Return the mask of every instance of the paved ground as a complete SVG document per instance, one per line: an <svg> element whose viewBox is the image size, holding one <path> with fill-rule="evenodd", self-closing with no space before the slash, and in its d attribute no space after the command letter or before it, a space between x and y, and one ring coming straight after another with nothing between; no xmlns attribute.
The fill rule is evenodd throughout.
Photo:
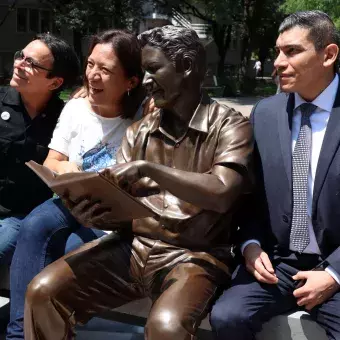
<svg viewBox="0 0 340 340"><path fill-rule="evenodd" d="M245 116L249 117L252 108L262 97L235 97L231 98L215 98L217 101L235 109L235 110L239 111Z"/></svg>

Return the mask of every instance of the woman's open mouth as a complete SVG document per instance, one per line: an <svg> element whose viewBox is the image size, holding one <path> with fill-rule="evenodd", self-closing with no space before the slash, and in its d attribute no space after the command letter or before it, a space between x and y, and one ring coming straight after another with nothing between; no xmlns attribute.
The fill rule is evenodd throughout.
<svg viewBox="0 0 340 340"><path fill-rule="evenodd" d="M90 86L89 88L89 92L92 94L97 94L103 92L103 89L97 88Z"/></svg>

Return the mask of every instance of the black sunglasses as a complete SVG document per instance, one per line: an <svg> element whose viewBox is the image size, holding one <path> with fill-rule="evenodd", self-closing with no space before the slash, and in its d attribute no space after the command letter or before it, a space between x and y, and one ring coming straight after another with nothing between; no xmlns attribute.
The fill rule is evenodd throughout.
<svg viewBox="0 0 340 340"><path fill-rule="evenodd" d="M52 70L44 67L35 62L31 57L25 57L25 56L22 50L15 52L14 56L14 60L16 60L25 61L25 62L28 66L32 68L45 70L49 72L52 72Z"/></svg>

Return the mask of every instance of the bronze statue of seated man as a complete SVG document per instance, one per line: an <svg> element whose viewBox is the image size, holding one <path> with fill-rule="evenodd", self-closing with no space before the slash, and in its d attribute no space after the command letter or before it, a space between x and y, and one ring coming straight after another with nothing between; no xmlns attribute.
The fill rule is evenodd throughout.
<svg viewBox="0 0 340 340"><path fill-rule="evenodd" d="M249 122L239 113L210 99L201 89L205 73L205 51L195 31L183 27L165 26L142 33L139 37L141 43L142 65L145 71L144 84L154 100L157 110L134 124L128 129L118 157L119 165L106 171L126 190L137 195L142 195L141 201L155 212L155 217L133 220L128 223L113 224L109 227L117 232L86 245L68 254L43 270L30 284L26 295L25 318L25 339L54 340L71 339L74 333L72 328L78 323L85 323L92 317L134 300L148 296L154 301L145 329L145 338L149 340L175 340L194 339L196 331L202 320L208 313L219 285L228 283L230 276L229 264L231 260L230 235L237 225L235 217L241 206L243 197L249 190L249 168L253 147L252 131ZM104 223L106 213L99 204L87 198L76 204L68 203L72 213L81 223L108 230L108 225Z"/></svg>

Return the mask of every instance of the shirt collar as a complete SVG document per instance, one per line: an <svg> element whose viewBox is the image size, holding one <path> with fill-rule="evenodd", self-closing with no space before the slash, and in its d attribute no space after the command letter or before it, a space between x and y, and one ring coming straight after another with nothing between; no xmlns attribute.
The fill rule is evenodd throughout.
<svg viewBox="0 0 340 340"><path fill-rule="evenodd" d="M339 83L339 78L338 74L336 74L333 80L325 90L313 101L311 103L323 110L329 112L331 112L333 107ZM294 92L295 96L295 105L294 110L302 104L307 102L298 94Z"/></svg>
<svg viewBox="0 0 340 340"><path fill-rule="evenodd" d="M14 88L12 87L8 87L8 89L2 100L3 103L10 106L20 106L25 113L26 111L25 107L22 101L20 93ZM54 93L48 102L46 106L42 112L48 113L50 115L54 114L59 116L60 113L64 104L57 93ZM41 116L39 114L37 117Z"/></svg>
<svg viewBox="0 0 340 340"><path fill-rule="evenodd" d="M21 106L22 104L21 97L19 93L16 89L12 87L8 87L7 91L2 100L3 103L8 105L15 106Z"/></svg>
<svg viewBox="0 0 340 340"><path fill-rule="evenodd" d="M200 102L195 111L189 123L188 127L195 130L200 131L198 132L208 133L209 129L208 125L209 117L209 107L211 102L211 98L209 97L205 91L203 91ZM159 116L155 119L150 130L151 134L152 133L159 129L161 125L161 110L159 110L155 113Z"/></svg>

